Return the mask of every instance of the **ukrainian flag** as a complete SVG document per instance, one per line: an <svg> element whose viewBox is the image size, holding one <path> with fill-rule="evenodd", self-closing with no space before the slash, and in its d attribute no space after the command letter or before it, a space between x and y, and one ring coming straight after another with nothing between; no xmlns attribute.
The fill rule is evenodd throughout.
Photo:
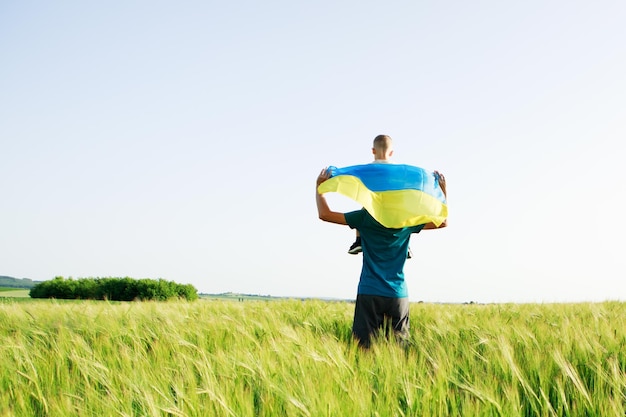
<svg viewBox="0 0 626 417"><path fill-rule="evenodd" d="M352 166L343 168L329 167L331 178L319 185L318 193L336 192L349 198L359 203L382 225L389 228L400 228L418 225L432 222L438 226L444 222L448 215L446 198L434 173L411 165L383 163L372 163L370 164Z"/></svg>

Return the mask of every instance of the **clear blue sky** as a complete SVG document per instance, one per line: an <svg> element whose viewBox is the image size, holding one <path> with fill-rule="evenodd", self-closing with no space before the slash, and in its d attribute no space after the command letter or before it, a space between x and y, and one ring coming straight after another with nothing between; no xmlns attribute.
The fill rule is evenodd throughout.
<svg viewBox="0 0 626 417"><path fill-rule="evenodd" d="M415 255L405 267L411 299L436 302L557 302L626 300L625 222L626 52L626 1L549 1L506 2L494 1L315 2L109 1L2 1L0 14L0 274L46 281L56 276L162 278L195 285L202 293L236 292L290 296L354 298L362 259L345 253L355 237L351 229L318 221L314 200L316 175L326 165L347 166L371 161L371 140L382 132L395 138L395 161L442 171L448 180L450 227L413 236L411 246ZM332 208L350 211L358 206L335 195L329 197Z"/></svg>

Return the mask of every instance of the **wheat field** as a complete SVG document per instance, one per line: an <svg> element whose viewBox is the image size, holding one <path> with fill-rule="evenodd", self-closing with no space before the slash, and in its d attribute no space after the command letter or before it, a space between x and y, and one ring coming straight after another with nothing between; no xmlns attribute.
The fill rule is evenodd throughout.
<svg viewBox="0 0 626 417"><path fill-rule="evenodd" d="M258 301L132 302L128 303L32 301L17 302L6 299L0 303L0 416L431 416L625 416L626 405L626 303L450 305L440 304L411 304L411 344L407 348L382 339L369 351L360 350L351 339L352 303L311 300Z"/></svg>

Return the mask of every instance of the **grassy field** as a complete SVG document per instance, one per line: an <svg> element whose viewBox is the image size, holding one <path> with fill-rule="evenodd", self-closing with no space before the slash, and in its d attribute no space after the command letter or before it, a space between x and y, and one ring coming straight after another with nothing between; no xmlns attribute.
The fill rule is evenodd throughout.
<svg viewBox="0 0 626 417"><path fill-rule="evenodd" d="M6 297L19 298L30 298L29 294L30 290L28 289L21 289L4 287L0 287L0 298Z"/></svg>
<svg viewBox="0 0 626 417"><path fill-rule="evenodd" d="M0 416L432 416L624 416L626 412L626 304L613 302L589 304L463 305L412 304L412 345L404 350L394 343L380 342L369 352L360 351L351 341L350 329L354 305L346 302L300 301L200 301L192 302L145 303L69 302L0 302Z"/></svg>

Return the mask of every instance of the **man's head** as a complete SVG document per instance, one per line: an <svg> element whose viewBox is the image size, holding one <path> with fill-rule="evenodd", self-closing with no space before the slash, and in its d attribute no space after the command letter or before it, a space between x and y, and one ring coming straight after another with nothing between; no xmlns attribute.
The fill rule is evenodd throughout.
<svg viewBox="0 0 626 417"><path fill-rule="evenodd" d="M375 156L375 160L388 160L393 154L392 140L390 136L384 135L379 135L374 138L372 152Z"/></svg>

